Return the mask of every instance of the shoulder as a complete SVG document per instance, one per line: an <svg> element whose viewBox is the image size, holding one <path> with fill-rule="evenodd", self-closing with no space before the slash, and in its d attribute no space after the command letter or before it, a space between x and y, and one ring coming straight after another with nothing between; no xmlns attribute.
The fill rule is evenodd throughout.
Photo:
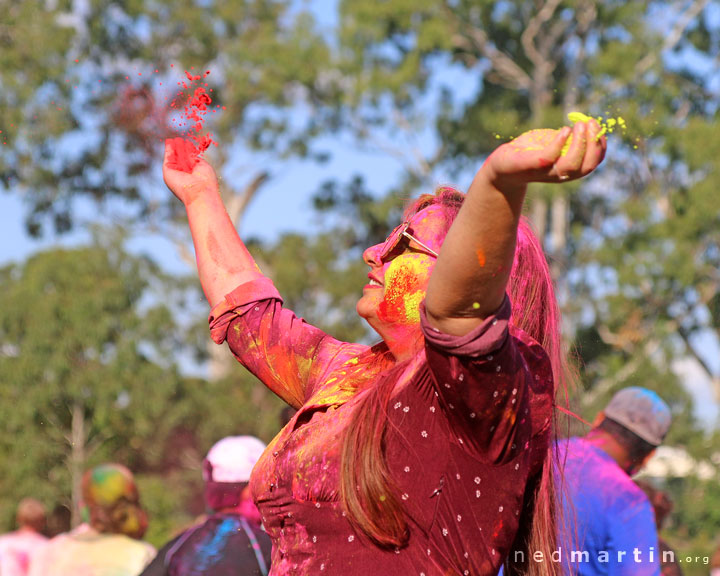
<svg viewBox="0 0 720 576"><path fill-rule="evenodd" d="M561 443L559 450L561 462L565 464L565 472L569 481L578 486L585 493L592 497L600 499L620 517L628 518L644 512L652 512L652 508L646 495L625 471L614 461L600 450L582 438L573 438Z"/></svg>

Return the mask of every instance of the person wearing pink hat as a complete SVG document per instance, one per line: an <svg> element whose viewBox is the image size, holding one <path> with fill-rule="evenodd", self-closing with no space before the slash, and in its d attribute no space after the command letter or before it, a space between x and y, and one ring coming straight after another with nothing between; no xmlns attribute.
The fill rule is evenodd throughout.
<svg viewBox="0 0 720 576"><path fill-rule="evenodd" d="M18 505L16 516L17 530L8 534L0 535L0 576L23 576L27 574L31 558L41 548L46 544L47 539L42 533L46 525L46 513L44 505L36 499L30 498L24 498Z"/></svg>
<svg viewBox="0 0 720 576"><path fill-rule="evenodd" d="M251 436L231 436L218 441L209 451L203 463L203 474L206 504L212 513L204 522L187 530L166 544L141 576L191 576L210 573L214 576L266 576L269 572L271 553L270 537L261 529L260 515L251 498L248 484L253 467L264 451L265 443Z"/></svg>

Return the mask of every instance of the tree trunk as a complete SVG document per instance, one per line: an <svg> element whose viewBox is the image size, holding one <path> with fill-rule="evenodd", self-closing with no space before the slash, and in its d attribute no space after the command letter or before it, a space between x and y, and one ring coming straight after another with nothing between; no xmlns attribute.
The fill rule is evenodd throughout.
<svg viewBox="0 0 720 576"><path fill-rule="evenodd" d="M86 462L86 441L84 407L77 401L73 403L71 414L71 449L69 467L71 478L71 495L72 499L71 512L71 523L73 527L77 526L82 520L80 512L80 508L82 497L82 477Z"/></svg>

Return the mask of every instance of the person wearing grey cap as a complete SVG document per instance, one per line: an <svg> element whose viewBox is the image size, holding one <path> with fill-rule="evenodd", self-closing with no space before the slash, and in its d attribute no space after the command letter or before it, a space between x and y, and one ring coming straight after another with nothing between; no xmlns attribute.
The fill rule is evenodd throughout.
<svg viewBox="0 0 720 576"><path fill-rule="evenodd" d="M652 506L647 496L630 478L639 472L665 438L671 423L670 408L655 392L639 387L628 387L617 392L603 411L596 417L593 427L586 436L558 442L559 461L563 467L562 471L565 517L559 540L561 544L558 554L566 573L581 576L611 575L660 576L660 551Z"/></svg>

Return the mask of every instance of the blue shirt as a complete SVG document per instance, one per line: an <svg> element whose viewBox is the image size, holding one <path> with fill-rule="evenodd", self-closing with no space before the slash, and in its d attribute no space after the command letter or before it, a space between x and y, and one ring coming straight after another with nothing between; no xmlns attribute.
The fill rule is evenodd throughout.
<svg viewBox="0 0 720 576"><path fill-rule="evenodd" d="M564 465L564 484L561 476L557 481L559 493L564 495L564 510L566 530L562 530L558 541L566 574L568 563L573 567L573 574L580 576L610 575L615 576L660 576L660 555L653 509L646 495L607 453L581 437L558 442L559 465ZM573 543L573 534L577 535L577 544Z"/></svg>

